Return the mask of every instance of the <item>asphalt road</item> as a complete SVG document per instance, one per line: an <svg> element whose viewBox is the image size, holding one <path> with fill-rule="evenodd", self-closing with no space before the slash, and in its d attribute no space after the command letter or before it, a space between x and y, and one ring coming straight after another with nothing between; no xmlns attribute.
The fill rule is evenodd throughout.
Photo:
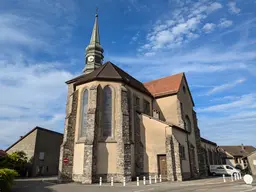
<svg viewBox="0 0 256 192"><path fill-rule="evenodd" d="M85 185L74 183L62 184L58 184L51 180L47 180L43 181L39 179L21 180L16 181L12 191L15 192L86 192L105 192L110 190L112 192L165 192L170 192L168 191L177 192L201 192L205 191L210 192L252 192L256 192L256 182L252 185L245 185L242 180L233 182L227 179L225 183L223 182L222 178L216 178L212 179L207 179L191 181L181 182L174 182L172 183L168 182L158 183L150 185L143 185L141 181L140 186L136 186L136 182L128 183L124 187L121 183L115 184L111 187L109 183L104 183L101 187L97 184L89 185Z"/></svg>

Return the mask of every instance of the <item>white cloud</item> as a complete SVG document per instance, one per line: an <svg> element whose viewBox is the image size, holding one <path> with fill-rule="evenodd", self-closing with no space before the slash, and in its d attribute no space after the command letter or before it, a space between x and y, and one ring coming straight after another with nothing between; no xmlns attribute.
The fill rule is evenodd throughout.
<svg viewBox="0 0 256 192"><path fill-rule="evenodd" d="M22 18L15 15L9 14L0 14L0 27L1 31L0 36L0 45L6 44L10 46L10 44L20 45L31 46L37 46L42 45L44 44L38 36L34 36L37 34L32 35L29 31L25 29L20 27L25 25L29 22L31 26L32 25L30 20L26 18ZM43 27L47 28L49 27L45 26ZM34 29L37 30L38 28Z"/></svg>
<svg viewBox="0 0 256 192"><path fill-rule="evenodd" d="M222 18L220 21L219 25L217 25L221 28L225 28L229 27L234 23L230 20L225 19L227 18Z"/></svg>
<svg viewBox="0 0 256 192"><path fill-rule="evenodd" d="M236 14L240 13L241 10L240 9L236 7L236 2L229 2L228 4L229 10L231 13Z"/></svg>
<svg viewBox="0 0 256 192"><path fill-rule="evenodd" d="M229 64L216 65L198 64L189 64L187 65L180 66L172 70L173 73L185 72L204 73L208 73L219 72L229 70L246 69L248 68L244 65L238 64L229 65Z"/></svg>
<svg viewBox="0 0 256 192"><path fill-rule="evenodd" d="M5 91L1 92L0 106L1 110L0 119L0 127L4 127L0 131L0 136L1 144L6 146L14 142L20 135L24 135L29 130L36 126L40 126L60 131L63 131L61 126L64 119L65 105L64 105L67 92L65 82L74 76L70 73L62 70L57 70L52 63L30 63L30 65L19 63L10 63L7 61L1 60L0 81L0 89ZM44 118L46 114L48 118Z"/></svg>
<svg viewBox="0 0 256 192"><path fill-rule="evenodd" d="M242 107L245 108L246 105L248 109L248 107L252 104L253 104L256 102L256 98L255 95L251 94L247 94L249 95L244 95L239 99L235 101L233 101L229 103L220 104L203 108L200 108L196 111L201 112L223 112L227 110L233 110L238 109Z"/></svg>
<svg viewBox="0 0 256 192"><path fill-rule="evenodd" d="M222 5L220 3L216 2L212 3L208 8L208 11L211 12L212 12L221 8L222 8Z"/></svg>
<svg viewBox="0 0 256 192"><path fill-rule="evenodd" d="M186 4L186 5L172 11L172 17L157 21L152 30L150 30L146 37L147 42L145 43L151 45L147 48L143 45L139 48L140 52L145 52L145 53L153 51L155 52L163 49L167 50L168 49L172 49L176 47L179 47L189 42L194 39L199 37L200 30L200 26L203 20L207 18L209 14L223 7L221 4L216 2L214 3L206 1L198 1L200 2ZM207 28L204 29L207 30Z"/></svg>
<svg viewBox="0 0 256 192"><path fill-rule="evenodd" d="M14 11L8 13L8 6L5 12L0 13L0 49L2 50L0 56L0 90L2 90L0 98L0 134L0 148L6 147L16 141L20 135L24 135L35 126L40 126L55 130L62 132L65 113L65 108L67 88L64 82L74 76L65 70L67 66L73 63L71 56L67 59L68 65L61 60L52 59L61 50L63 57L68 47L64 46L70 39L70 35L76 18L74 14L76 7L73 1L66 0L64 1L58 1L53 2L48 0L39 3L34 1L19 3L12 5ZM2 5L3 10L7 4Z"/></svg>
<svg viewBox="0 0 256 192"><path fill-rule="evenodd" d="M225 90L230 89L234 87L239 84L244 83L242 82L246 81L246 79L239 79L234 82L229 83L217 86L216 86L210 90L208 91L207 95L209 95L219 92L223 92Z"/></svg>
<svg viewBox="0 0 256 192"><path fill-rule="evenodd" d="M202 29L207 33L211 32L215 29L216 25L213 23L206 23L203 27Z"/></svg>
<svg viewBox="0 0 256 192"><path fill-rule="evenodd" d="M221 111L218 111L219 116L216 116L214 112L210 113L207 117L204 112L199 112L199 125L201 128L201 135L203 136L205 135L213 141L217 142L218 145L236 145L242 143L246 145L256 145L255 141L256 129L255 130L256 122L256 112L254 108L254 110L248 109L248 105L242 105L242 103L239 107L235 107L231 109L226 113L221 113ZM228 134L228 139L226 138Z"/></svg>
<svg viewBox="0 0 256 192"><path fill-rule="evenodd" d="M154 52L148 52L144 54L146 55L144 56L150 56L148 57L154 56L157 54Z"/></svg>
<svg viewBox="0 0 256 192"><path fill-rule="evenodd" d="M137 42L138 38L139 38L140 32L137 32L132 38L130 42L131 45L132 43Z"/></svg>

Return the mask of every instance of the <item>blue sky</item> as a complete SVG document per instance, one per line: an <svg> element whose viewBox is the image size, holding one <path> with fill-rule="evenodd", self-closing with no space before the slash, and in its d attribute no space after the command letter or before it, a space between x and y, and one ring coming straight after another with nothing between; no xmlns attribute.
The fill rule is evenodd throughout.
<svg viewBox="0 0 256 192"><path fill-rule="evenodd" d="M101 0L88 1L62 0L50 1L29 0L19 1L0 1L0 106L0 148L5 148L34 127L41 126L63 133L67 87L64 82L81 73L84 66L84 52L90 38L94 20L95 8L99 6L99 20L101 39L101 43L105 51L105 61L111 61L135 77L143 82L181 72L185 72L194 100L202 136L221 145L256 145L256 40L255 34L256 30L256 1L250 0L224 1L201 0L197 1L187 0L182 1L174 0Z"/></svg>

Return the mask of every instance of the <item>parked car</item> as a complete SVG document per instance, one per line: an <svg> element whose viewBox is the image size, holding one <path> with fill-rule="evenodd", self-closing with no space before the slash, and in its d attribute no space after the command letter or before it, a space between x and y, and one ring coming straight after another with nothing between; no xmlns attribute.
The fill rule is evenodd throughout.
<svg viewBox="0 0 256 192"><path fill-rule="evenodd" d="M235 168L230 165L210 165L210 173L213 175L233 175L234 177L234 174L241 173L241 171Z"/></svg>

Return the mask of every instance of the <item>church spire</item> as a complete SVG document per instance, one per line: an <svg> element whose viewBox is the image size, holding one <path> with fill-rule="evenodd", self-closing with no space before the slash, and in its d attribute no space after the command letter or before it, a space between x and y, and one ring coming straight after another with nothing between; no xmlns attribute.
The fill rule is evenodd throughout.
<svg viewBox="0 0 256 192"><path fill-rule="evenodd" d="M102 65L102 61L104 57L103 54L104 51L100 44L100 36L98 22L98 15L97 10L96 8L96 12L94 25L91 37L90 42L86 49L85 60L85 64L86 64L84 69L83 72L87 74L93 71Z"/></svg>
<svg viewBox="0 0 256 192"><path fill-rule="evenodd" d="M98 23L98 17L97 8L96 11L95 20L93 30L91 37L90 44L99 44L100 46L100 37Z"/></svg>

